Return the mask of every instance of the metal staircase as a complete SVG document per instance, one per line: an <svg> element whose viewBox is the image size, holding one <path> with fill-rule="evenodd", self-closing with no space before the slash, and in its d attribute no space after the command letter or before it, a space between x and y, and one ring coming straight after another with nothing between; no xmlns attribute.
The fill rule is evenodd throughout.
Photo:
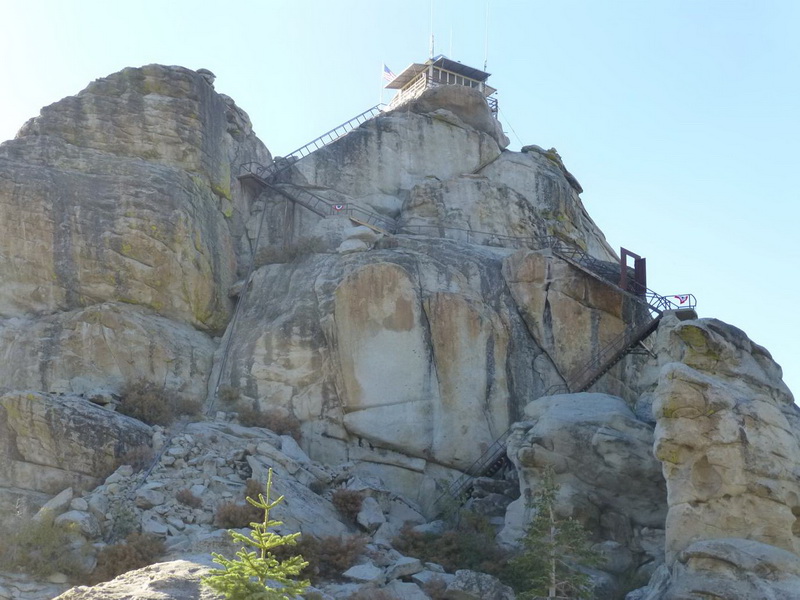
<svg viewBox="0 0 800 600"><path fill-rule="evenodd" d="M292 167L295 162L322 148L345 135L376 116L380 113L383 105L379 104L363 112L322 135L303 146L291 152L284 157L268 165L262 165L256 161L242 164L240 178L254 176L258 179L267 180Z"/></svg>
<svg viewBox="0 0 800 600"><path fill-rule="evenodd" d="M397 229L397 223L392 219L350 203L336 204L303 187L286 182L278 182L278 175L292 167L299 160L305 157L342 137L362 124L380 114L382 105L376 105L319 137L298 149L266 166L256 162L243 163L239 180L250 180L276 193L324 218L341 215L346 216L356 223L362 224L382 233L394 233Z"/></svg>
<svg viewBox="0 0 800 600"><path fill-rule="evenodd" d="M635 323L605 345L584 365L569 376L563 384L559 384L549 389L542 397L558 393L577 393L586 391L625 356L630 353L647 337L656 330L664 312L668 310L693 310L696 303L693 295L689 294L674 296L681 299L679 304L648 289L635 294L653 314L642 323ZM436 506L441 507L445 498L452 498L460 505L471 495L475 479L481 477L491 477L510 464L507 454L507 441L511 431L510 427L495 440L473 464L440 495L436 502ZM596 273L605 279L610 274L605 267L610 264L588 257L583 251L573 248L567 248L568 252L562 255L563 248L553 248L555 254L581 264L588 269L601 265L603 273ZM617 281L620 273L616 271Z"/></svg>

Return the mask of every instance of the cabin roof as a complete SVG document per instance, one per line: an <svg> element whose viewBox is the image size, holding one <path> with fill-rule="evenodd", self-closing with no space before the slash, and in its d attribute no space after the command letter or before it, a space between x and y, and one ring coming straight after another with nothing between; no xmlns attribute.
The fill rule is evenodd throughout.
<svg viewBox="0 0 800 600"><path fill-rule="evenodd" d="M481 82L485 81L491 75L487 72L464 65L458 61L454 61L441 54L423 63L413 63L407 67L390 82L384 87L387 89L401 89L418 75L432 65Z"/></svg>

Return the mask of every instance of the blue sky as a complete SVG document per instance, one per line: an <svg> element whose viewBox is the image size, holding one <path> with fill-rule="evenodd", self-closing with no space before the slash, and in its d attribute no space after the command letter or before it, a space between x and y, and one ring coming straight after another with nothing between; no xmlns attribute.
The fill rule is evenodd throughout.
<svg viewBox="0 0 800 600"><path fill-rule="evenodd" d="M800 334L797 231L800 199L792 176L800 162L800 34L800 3L793 0L535 1L489 0L488 28L485 0L433 0L435 50L477 68L483 65L488 30L488 69L499 92L501 119L515 149L524 143L556 148L584 188L583 202L613 247L623 246L648 258L649 286L663 294L694 292L701 316L718 318L742 328L754 341L767 347L784 369L785 381L800 395L800 362L794 340ZM217 75L216 89L233 97L250 115L257 133L274 154L286 153L379 101L382 62L398 72L411 62L427 59L431 21L431 0L391 2L300 0L226 3L176 0L142 0L135 2L0 0L0 77L3 102L0 111L0 139L8 139L43 106L82 90L90 81L129 66L157 63L209 68Z"/></svg>

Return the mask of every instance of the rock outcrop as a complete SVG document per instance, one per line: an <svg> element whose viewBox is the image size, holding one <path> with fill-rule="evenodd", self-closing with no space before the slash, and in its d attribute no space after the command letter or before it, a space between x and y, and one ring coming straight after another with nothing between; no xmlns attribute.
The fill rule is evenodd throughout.
<svg viewBox="0 0 800 600"><path fill-rule="evenodd" d="M438 488L458 476L514 422L507 452L519 477L520 497L509 505L517 479L478 482L471 506L488 514L506 544L514 546L530 520L528 505L544 468L553 467L560 490L558 512L583 522L603 556L597 597L614 597L650 576L650 585L630 593L631 599L800 597L800 466L800 415L769 353L721 321L662 319L649 359L628 356L585 394L553 394L605 346L651 314L639 298L617 288L618 260L580 201L581 187L556 151L528 145L516 154L478 91L444 85L372 120L280 172L281 193L236 179L241 163L272 161L241 108L214 90L211 72L153 65L118 72L47 108L0 151L0 509L32 512L49 502L37 518L72 532L72 549L93 564L99 548L129 527L163 538L173 559L231 547L215 516L221 505L242 500L247 478L263 483L270 468L286 501L274 514L290 530L313 536L365 534L369 548L340 583L324 582L316 592L326 600L375 589L398 598L429 598L425 586L436 578L445 598L513 598L513 593L488 575L466 571L451 574L391 548L404 522L420 524L437 513ZM206 566L177 561L139 571L94 589L76 588L64 598L215 598L196 584ZM139 379L181 399L206 402L203 417L170 430L145 425L113 412L122 390ZM0 578L0 595L36 600L65 582L63 573L47 584ZM242 424L259 411L272 424L299 424L298 439ZM342 487L364 499L351 518L341 518L331 500ZM157 451L147 475L119 462L129 449ZM290 199L299 188L332 204L325 218ZM345 205L382 220L378 229L349 221ZM556 251L553 239L586 253L594 268Z"/></svg>
<svg viewBox="0 0 800 600"><path fill-rule="evenodd" d="M508 444L508 454L519 474L521 497L509 506L501 538L505 543L515 544L524 534L531 517L529 508L545 469L551 468L560 487L557 505L559 518L574 518L582 523L603 555L602 568L629 581L646 581L656 566L663 561L664 521L666 513L665 491L659 463L652 456L653 428L638 419L622 399L603 394L583 393L547 397L532 401L525 409L525 420L514 425Z"/></svg>
<svg viewBox="0 0 800 600"><path fill-rule="evenodd" d="M200 584L200 578L208 573L210 569L208 563L183 560L178 560L145 567L125 574L114 580L91 587L78 586L58 596L58 600L128 600L132 598L144 600L221 600L225 597Z"/></svg>
<svg viewBox="0 0 800 600"><path fill-rule="evenodd" d="M681 322L669 316L660 327L654 348L658 359L643 375L643 381L656 379L652 408L657 423L654 448L656 457L660 460L667 489L666 545L666 570L651 581L649 594L631 598L702 598L713 590L728 599L760 597L789 598L800 594L796 565L800 531L797 525L800 465L798 439L800 413L781 377L781 371L764 348L750 341L742 331L713 318Z"/></svg>
<svg viewBox="0 0 800 600"><path fill-rule="evenodd" d="M50 496L68 487L91 490L116 468L118 459L130 450L150 443L152 433L149 427L134 419L103 409L80 397L27 392L15 392L0 396L0 450L4 459L0 462L0 498L4 509L10 511L10 504L18 499L30 499L33 505L41 504L42 495Z"/></svg>
<svg viewBox="0 0 800 600"><path fill-rule="evenodd" d="M677 361L662 368L655 394L654 413L658 421L656 433L656 456L661 460L669 496L667 559L669 563L693 542L726 537L751 539L797 553L800 549L800 532L796 524L800 509L800 484L796 478L800 468L800 444L797 426L800 414L789 391L779 379L779 368L764 349L753 344L740 330L715 320L701 320L679 323L669 333L670 353Z"/></svg>
<svg viewBox="0 0 800 600"><path fill-rule="evenodd" d="M0 292L0 315L7 317L37 315L76 309L104 301L124 302L145 306L171 318L213 331L223 328L232 309L226 292L236 275L236 252L242 224L241 216L250 213L235 180L241 162L270 159L266 150L253 135L248 118L229 98L217 94L203 77L185 68L153 66L127 69L91 84L82 92L43 109L41 115L25 124L15 139L0 146L0 214L4 229L0 233L0 277L4 283Z"/></svg>

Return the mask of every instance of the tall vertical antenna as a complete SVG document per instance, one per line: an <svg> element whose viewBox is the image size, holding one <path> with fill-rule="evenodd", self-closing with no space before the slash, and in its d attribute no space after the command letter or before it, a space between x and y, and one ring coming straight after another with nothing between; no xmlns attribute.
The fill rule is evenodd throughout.
<svg viewBox="0 0 800 600"><path fill-rule="evenodd" d="M483 70L486 71L488 63L488 55L489 33L489 0L487 0L486 7L486 14L485 45L485 53Z"/></svg>
<svg viewBox="0 0 800 600"><path fill-rule="evenodd" d="M434 58L434 37L433 28L434 6L434 0L431 0L430 7L430 39L429 58Z"/></svg>

